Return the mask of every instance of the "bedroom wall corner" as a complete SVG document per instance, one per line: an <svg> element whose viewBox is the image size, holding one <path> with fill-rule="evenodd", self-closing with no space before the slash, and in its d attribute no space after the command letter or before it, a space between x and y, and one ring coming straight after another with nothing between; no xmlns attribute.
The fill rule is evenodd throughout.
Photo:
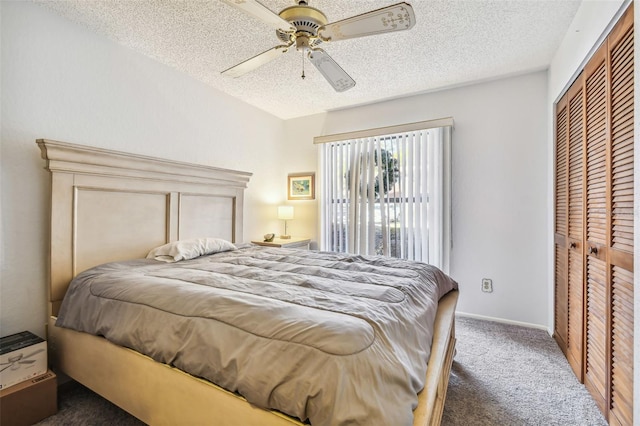
<svg viewBox="0 0 640 426"><path fill-rule="evenodd" d="M284 121L216 90L180 72L134 52L57 15L41 5L30 2L4 2L0 3L1 34L1 124L0 185L1 209L0 336L26 330L44 337L47 312L49 221L49 177L35 140L45 138L185 162L245 171L253 173L245 195L244 241L261 236L268 227L272 206L281 196L284 185L278 167L281 142L284 138Z"/></svg>
<svg viewBox="0 0 640 426"><path fill-rule="evenodd" d="M319 249L320 222L319 207L319 199L322 186L319 179L318 148L313 143L313 137L321 133L326 113L290 119L285 122L285 136L282 154L282 178L285 183L289 173L306 172L315 172L315 200L308 200L288 201L287 204L294 206L296 219L290 222L291 235L306 236L312 239L311 249ZM288 194L284 192L284 200Z"/></svg>

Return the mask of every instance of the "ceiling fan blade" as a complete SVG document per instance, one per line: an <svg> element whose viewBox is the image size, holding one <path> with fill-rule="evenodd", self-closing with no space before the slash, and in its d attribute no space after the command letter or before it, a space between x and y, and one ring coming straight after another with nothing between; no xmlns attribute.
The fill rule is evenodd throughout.
<svg viewBox="0 0 640 426"><path fill-rule="evenodd" d="M221 72L223 75L236 78L256 69L279 57L284 53L286 53L291 45L280 45L282 46L277 46L257 55Z"/></svg>
<svg viewBox="0 0 640 426"><path fill-rule="evenodd" d="M286 32L295 32L296 28L290 23L285 20L257 1L255 0L222 0L223 2L244 12L252 16L257 19L262 21L271 26L277 30L282 30Z"/></svg>
<svg viewBox="0 0 640 426"><path fill-rule="evenodd" d="M348 18L334 23L330 23L318 29L319 36L325 41L333 41L366 36L395 31L407 30L413 27L415 23L415 16L411 5L405 2L402 2L397 4Z"/></svg>
<svg viewBox="0 0 640 426"><path fill-rule="evenodd" d="M355 86L355 82L323 49L315 49L309 52L309 58L312 63L337 92L343 92Z"/></svg>

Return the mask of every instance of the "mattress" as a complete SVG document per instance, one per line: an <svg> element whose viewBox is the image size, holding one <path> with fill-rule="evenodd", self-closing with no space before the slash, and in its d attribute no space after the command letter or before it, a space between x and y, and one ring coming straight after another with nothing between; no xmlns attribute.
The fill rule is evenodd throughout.
<svg viewBox="0 0 640 426"><path fill-rule="evenodd" d="M440 297L458 287L454 281L435 267L422 263L382 257L367 257L333 253L261 247L244 248L171 264L146 259L105 264L80 273L72 282L62 304L56 325L104 337L115 343L132 349L240 394L256 406L277 410L315 425L411 425L418 392L423 388L437 304Z"/></svg>

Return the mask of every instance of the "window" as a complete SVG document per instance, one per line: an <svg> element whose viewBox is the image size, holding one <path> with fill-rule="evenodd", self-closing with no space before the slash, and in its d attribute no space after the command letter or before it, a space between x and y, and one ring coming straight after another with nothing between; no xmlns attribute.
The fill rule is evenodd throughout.
<svg viewBox="0 0 640 426"><path fill-rule="evenodd" d="M408 125L348 134L316 138L315 143L321 143L321 249L367 255L382 255L427 262L448 271L450 236L450 161L451 119Z"/></svg>

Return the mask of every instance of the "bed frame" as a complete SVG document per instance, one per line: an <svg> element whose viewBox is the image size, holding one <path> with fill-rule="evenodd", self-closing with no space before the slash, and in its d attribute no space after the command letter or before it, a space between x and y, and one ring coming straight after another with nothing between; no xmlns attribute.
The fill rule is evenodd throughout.
<svg viewBox="0 0 640 426"><path fill-rule="evenodd" d="M48 334L50 360L54 369L81 383L141 420L150 425L174 424L261 425L267 426L302 425L300 421L280 413L253 406L242 397L129 349L112 344L103 338L54 326L56 316L70 280L80 272L101 263L144 257L151 248L180 239L214 235L234 242L243 242L243 194L250 177L249 173L178 162L48 140L37 140L51 176L50 307ZM414 426L440 425L455 346L454 314L458 295L456 290L445 296L439 304L425 388L419 395L419 404L414 413Z"/></svg>

